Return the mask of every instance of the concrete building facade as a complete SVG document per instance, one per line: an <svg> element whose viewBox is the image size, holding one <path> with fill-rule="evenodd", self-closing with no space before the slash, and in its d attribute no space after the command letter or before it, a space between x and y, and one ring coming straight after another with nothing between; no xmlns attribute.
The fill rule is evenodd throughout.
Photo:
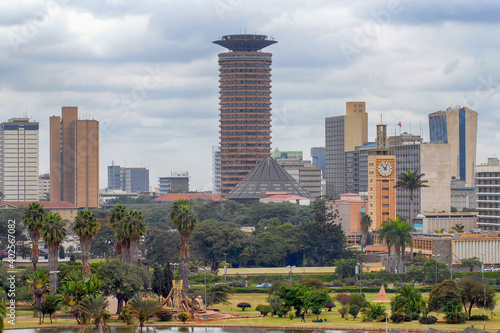
<svg viewBox="0 0 500 333"><path fill-rule="evenodd" d="M396 190L395 188L397 175L396 170L396 157L392 148L388 148L387 143L387 126L380 123L377 127L377 148L369 150L368 163L368 201L367 214L371 216L373 229L381 229L381 222L396 218Z"/></svg>
<svg viewBox="0 0 500 333"><path fill-rule="evenodd" d="M322 183L321 172L322 172L321 168L313 166L312 164L302 162L298 159L290 158L284 159L278 159L277 161L306 191L310 194L310 198L313 199L317 198L321 196L322 188L321 181Z"/></svg>
<svg viewBox="0 0 500 333"><path fill-rule="evenodd" d="M477 123L478 113L466 107L449 108L444 111L439 111L429 114L430 143L444 143L449 145L447 154L450 155L452 174L455 178L465 181L466 186L474 186L475 182L474 178L475 176L474 168L476 164L477 128Z"/></svg>
<svg viewBox="0 0 500 333"><path fill-rule="evenodd" d="M414 225L416 233L423 233L425 234L443 230L443 233L454 232L451 228L458 224L462 224L464 227L464 232L467 233L477 230L477 212L459 212L455 213L419 213L414 219Z"/></svg>
<svg viewBox="0 0 500 333"><path fill-rule="evenodd" d="M39 200L42 201L50 201L50 175L48 174L42 174L44 175L39 175Z"/></svg>
<svg viewBox="0 0 500 333"><path fill-rule="evenodd" d="M172 172L170 177L159 177L159 192L161 195L171 193L180 193L189 191L189 173L186 171L182 171L180 172Z"/></svg>
<svg viewBox="0 0 500 333"><path fill-rule="evenodd" d="M39 199L38 182L39 158L39 122L30 122L28 118L12 118L0 125L0 191L3 195L3 200L10 201L26 201Z"/></svg>
<svg viewBox="0 0 500 333"><path fill-rule="evenodd" d="M498 158L489 158L487 163L476 166L476 173L477 201L477 209L479 213L478 218L478 225L482 230L500 231L500 164Z"/></svg>
<svg viewBox="0 0 500 333"><path fill-rule="evenodd" d="M51 188L50 196L52 201L68 201L79 207L99 207L99 122L95 120L78 120L78 107L62 107L62 117L56 116L50 117L50 166Z"/></svg>
<svg viewBox="0 0 500 333"><path fill-rule="evenodd" d="M346 192L346 158L345 153L349 151L354 151L357 146L362 146L364 142L368 142L368 117L365 102L346 102L346 116L329 117L325 119L325 160L326 194L329 197L335 199L339 198L341 194Z"/></svg>
<svg viewBox="0 0 500 333"><path fill-rule="evenodd" d="M271 75L272 53L260 52L264 48L277 42L264 35L228 35L213 43L228 49L231 52L219 53L220 87L220 152L221 162L221 192L224 196L239 183L260 161L271 153Z"/></svg>
<svg viewBox="0 0 500 333"><path fill-rule="evenodd" d="M342 194L340 199L330 203L328 206L331 207L331 212L338 212L337 216L333 219L333 223L340 224L342 230L346 233L362 233L360 222L363 215L366 211L366 207L369 203L365 200L362 200L358 194L350 193L345 193L347 194Z"/></svg>

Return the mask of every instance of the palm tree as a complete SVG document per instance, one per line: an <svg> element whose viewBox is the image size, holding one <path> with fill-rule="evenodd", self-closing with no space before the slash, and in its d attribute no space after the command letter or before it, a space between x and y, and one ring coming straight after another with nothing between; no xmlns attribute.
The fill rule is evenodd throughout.
<svg viewBox="0 0 500 333"><path fill-rule="evenodd" d="M128 308L131 314L138 319L139 323L140 331L141 333L144 326L144 322L148 321L152 317L161 309L162 305L159 301L150 298L144 300L137 294L134 298L132 298L128 304Z"/></svg>
<svg viewBox="0 0 500 333"><path fill-rule="evenodd" d="M2 299L0 302L0 333L3 333L4 329L4 320L7 316L7 311L5 303L5 299Z"/></svg>
<svg viewBox="0 0 500 333"><path fill-rule="evenodd" d="M127 239L127 243L129 248L129 264L137 264L138 260L139 252L139 238L145 234L147 228L143 216L142 212L136 210L132 210L128 212L126 218L122 220L120 228L123 233L123 237Z"/></svg>
<svg viewBox="0 0 500 333"><path fill-rule="evenodd" d="M90 322L83 330L89 327L93 324L97 330L101 333L105 332L106 328L111 333L110 327L106 323L106 321L109 317L109 313L107 312L107 308L109 304L105 295L100 294L95 295L90 295L86 298L81 301L77 306L77 310L85 315L90 318Z"/></svg>
<svg viewBox="0 0 500 333"><path fill-rule="evenodd" d="M383 221L381 224L381 229L378 230L380 240L386 241L385 242L387 247L388 253L387 264L388 262L388 270L392 272L391 261L390 263L391 252L391 248L394 244L393 239L394 241L394 235L393 237L394 229L394 224L390 219L387 221Z"/></svg>
<svg viewBox="0 0 500 333"><path fill-rule="evenodd" d="M32 249L30 254L35 272L38 261L39 253L39 247L38 245L40 237L40 228L41 230L43 220L46 214L46 212L43 207L39 202L33 202L28 205L24 211L22 219L24 224L27 228L32 242Z"/></svg>
<svg viewBox="0 0 500 333"><path fill-rule="evenodd" d="M415 313L420 314L424 307L424 301L421 292L412 285L405 285L400 287L397 291L397 295L391 300L391 312L394 313L403 313L407 315L411 313Z"/></svg>
<svg viewBox="0 0 500 333"><path fill-rule="evenodd" d="M189 239L193 231L198 224L198 218L189 202L184 199L175 200L170 213L170 218L172 223L177 229L181 237L181 247L179 259L179 274L180 278L183 282L183 289L187 290L189 285L188 283L189 261Z"/></svg>
<svg viewBox="0 0 500 333"><path fill-rule="evenodd" d="M460 223L461 224L456 224L455 226L451 227L451 230L456 232L457 233L464 233L465 227L464 225Z"/></svg>
<svg viewBox="0 0 500 333"><path fill-rule="evenodd" d="M115 253L117 256L121 255L121 248L122 244L116 237L116 233L117 227L120 222L120 221L124 219L127 213L125 207L118 203L117 203L115 207L111 209L109 216L109 222L111 226L115 232Z"/></svg>
<svg viewBox="0 0 500 333"><path fill-rule="evenodd" d="M403 265L405 249L407 244L412 244L412 240L411 233L412 229L411 225L407 222L401 219L398 215L395 220L388 219L393 225L393 231L391 234L393 238L393 244L395 245L396 255L398 259L398 272L401 273L403 272Z"/></svg>
<svg viewBox="0 0 500 333"><path fill-rule="evenodd" d="M395 188L400 188L408 190L410 193L410 222L412 230L411 233L413 239L413 231L414 227L413 218L413 204L414 192L419 189L425 187L430 187L427 185L428 181L422 178L426 175L423 173L418 174L417 171L412 172L409 168L406 173L403 172L398 175L396 183ZM413 250L413 243L412 242L410 254L412 260L414 255Z"/></svg>
<svg viewBox="0 0 500 333"><path fill-rule="evenodd" d="M100 225L96 218L95 214L91 210L85 209L78 212L74 222L72 230L80 237L80 243L81 247L82 259L83 271L86 276L90 275L89 255L92 239L97 233L100 227Z"/></svg>
<svg viewBox="0 0 500 333"><path fill-rule="evenodd" d="M49 273L50 278L51 294L55 294L56 290L57 290L58 280L57 272L58 268L58 252L60 243L63 241L66 235L66 229L64 225L63 221L60 215L54 212L50 212L44 219L41 230L40 230L44 241L48 248Z"/></svg>
<svg viewBox="0 0 500 333"><path fill-rule="evenodd" d="M367 243L369 228L370 228L372 224L372 220L369 214L363 214L360 223L362 231L361 239L360 241L362 249L364 252Z"/></svg>
<svg viewBox="0 0 500 333"><path fill-rule="evenodd" d="M27 284L28 290L33 296L33 303L35 308L39 313L39 324L41 325L42 316L41 315L41 311L45 303L46 299L46 293L51 290L49 286L49 279L44 271L34 271L31 277L27 280Z"/></svg>

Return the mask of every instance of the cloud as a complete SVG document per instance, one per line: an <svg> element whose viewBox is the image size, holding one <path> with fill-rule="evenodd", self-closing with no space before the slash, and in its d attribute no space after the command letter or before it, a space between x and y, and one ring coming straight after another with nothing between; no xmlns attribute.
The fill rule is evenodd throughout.
<svg viewBox="0 0 500 333"><path fill-rule="evenodd" d="M403 121L403 130L428 136L427 114L454 105L468 105L479 112L478 161L485 161L497 140L500 71L497 67L500 42L490 36L500 27L497 19L500 6L496 2L374 1L367 2L321 1L308 2L293 0L285 3L278 1L223 0L178 2L172 1L91 0L87 1L55 0L45 2L4 0L0 12L0 84L0 116L4 119L27 113L40 122L40 172L48 171L48 120L51 115L60 115L61 106L77 105L82 117L98 119L101 125L101 187L106 186L106 167L112 160L124 164L149 166L152 185L156 184L156 177L181 169L190 171L192 189L206 189L210 181L211 163L211 146L219 142L218 68L217 54L226 50L212 43L222 35L236 33L265 33L279 41L263 51L273 53L272 78L272 146L285 150L303 150L307 157L311 146L324 146L324 117L344 114L346 100L366 101L369 114L369 139L375 139L375 127L381 115L391 131L392 124ZM55 1L60 7L46 7Z"/></svg>

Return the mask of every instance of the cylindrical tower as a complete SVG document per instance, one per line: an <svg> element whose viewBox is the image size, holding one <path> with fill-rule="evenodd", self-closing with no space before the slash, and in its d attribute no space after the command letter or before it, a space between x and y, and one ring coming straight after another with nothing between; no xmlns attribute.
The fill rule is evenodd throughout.
<svg viewBox="0 0 500 333"><path fill-rule="evenodd" d="M245 35L226 35L214 43L222 46L232 51L219 54L220 88L220 141L221 173L221 192L224 196L245 177L263 158L270 155L271 147L271 53L260 52L260 50L277 42L264 35Z"/></svg>

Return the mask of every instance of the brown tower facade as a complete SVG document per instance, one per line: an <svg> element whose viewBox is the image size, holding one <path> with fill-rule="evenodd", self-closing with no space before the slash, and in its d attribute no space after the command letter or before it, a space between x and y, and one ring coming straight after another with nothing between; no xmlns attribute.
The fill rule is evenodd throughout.
<svg viewBox="0 0 500 333"><path fill-rule="evenodd" d="M220 78L220 148L221 170L221 192L224 196L232 189L265 157L270 156L271 150L271 72L272 54L259 51L276 42L263 35L229 35L214 43L222 46L232 51L219 54Z"/></svg>
<svg viewBox="0 0 500 333"><path fill-rule="evenodd" d="M51 187L50 191L51 201L69 201L79 207L99 207L99 123L95 120L78 120L78 107L62 107L62 117L56 116L50 117L50 167Z"/></svg>

